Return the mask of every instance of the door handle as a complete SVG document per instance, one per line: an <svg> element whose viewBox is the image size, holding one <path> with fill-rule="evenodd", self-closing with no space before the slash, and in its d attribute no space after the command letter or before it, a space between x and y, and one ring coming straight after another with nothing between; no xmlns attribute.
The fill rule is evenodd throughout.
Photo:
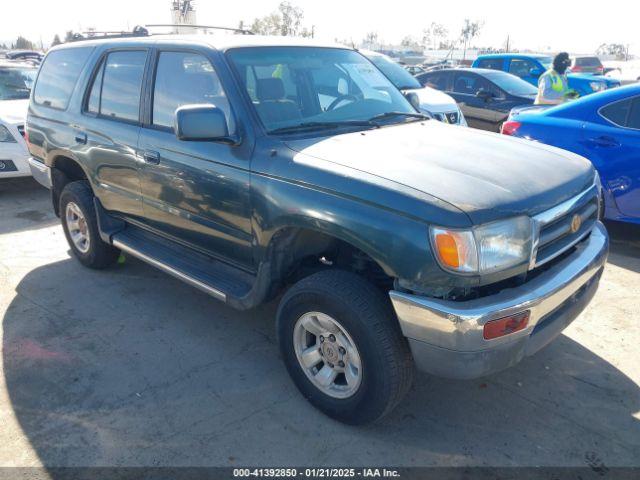
<svg viewBox="0 0 640 480"><path fill-rule="evenodd" d="M147 150L143 152L143 158L146 163L152 164L156 165L160 163L160 154L157 152Z"/></svg>
<svg viewBox="0 0 640 480"><path fill-rule="evenodd" d="M75 139L76 143L86 145L87 143L87 134L83 132L76 132L75 135Z"/></svg>
<svg viewBox="0 0 640 480"><path fill-rule="evenodd" d="M594 137L588 140L593 144L597 146L604 147L617 147L621 145L615 138L605 135L603 136Z"/></svg>

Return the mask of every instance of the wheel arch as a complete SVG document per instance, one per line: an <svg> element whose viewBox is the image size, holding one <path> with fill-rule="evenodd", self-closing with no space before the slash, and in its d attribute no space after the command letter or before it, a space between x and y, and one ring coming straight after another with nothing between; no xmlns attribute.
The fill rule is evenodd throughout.
<svg viewBox="0 0 640 480"><path fill-rule="evenodd" d="M83 180L89 181L89 177L84 169L78 160L64 154L58 154L51 160L52 176L52 200L54 211L60 217L59 206L59 202L60 196L65 186L69 183L74 181Z"/></svg>

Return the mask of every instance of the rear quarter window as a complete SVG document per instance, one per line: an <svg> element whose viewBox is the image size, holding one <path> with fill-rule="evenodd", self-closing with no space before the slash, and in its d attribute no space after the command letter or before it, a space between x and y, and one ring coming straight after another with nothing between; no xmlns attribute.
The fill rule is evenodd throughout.
<svg viewBox="0 0 640 480"><path fill-rule="evenodd" d="M503 70L504 60L502 59L483 59L478 62L478 63L477 67L480 68L496 70Z"/></svg>
<svg viewBox="0 0 640 480"><path fill-rule="evenodd" d="M34 101L37 104L61 110L66 110L79 76L85 65L94 47L85 47L83 48L71 48L54 51L48 54L43 64L35 86Z"/></svg>
<svg viewBox="0 0 640 480"><path fill-rule="evenodd" d="M622 127L626 126L629 113L631 109L632 99L628 99L626 100L618 101L605 106L600 109L600 115L615 125Z"/></svg>

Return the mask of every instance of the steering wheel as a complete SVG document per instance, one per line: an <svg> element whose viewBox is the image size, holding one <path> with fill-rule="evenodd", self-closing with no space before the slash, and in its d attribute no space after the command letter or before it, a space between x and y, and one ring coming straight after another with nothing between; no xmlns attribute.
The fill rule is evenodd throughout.
<svg viewBox="0 0 640 480"><path fill-rule="evenodd" d="M351 100L351 102L356 102L359 100L358 99L355 95L351 94L346 94L338 96L329 106L328 106L326 111L330 111L335 109L340 103L347 100Z"/></svg>

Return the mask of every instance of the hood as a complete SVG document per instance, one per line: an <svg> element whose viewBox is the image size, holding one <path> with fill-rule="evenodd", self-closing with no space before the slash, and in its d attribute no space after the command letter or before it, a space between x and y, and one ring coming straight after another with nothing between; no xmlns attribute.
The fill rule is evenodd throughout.
<svg viewBox="0 0 640 480"><path fill-rule="evenodd" d="M534 215L557 205L581 192L594 183L594 172L590 162L575 154L534 142L482 131L456 127L433 121L426 121L346 134L325 138L287 140L288 147L303 155L323 160L340 166L367 173L438 198L465 212L474 225L522 214Z"/></svg>
<svg viewBox="0 0 640 480"><path fill-rule="evenodd" d="M458 110L457 104L452 97L445 93L429 87L423 87L425 88L404 90L405 93L413 92L417 94L420 101L421 107L430 112L435 113L446 113Z"/></svg>
<svg viewBox="0 0 640 480"><path fill-rule="evenodd" d="M26 122L29 101L27 98L22 100L8 100L0 101L0 120L12 125L23 124Z"/></svg>

